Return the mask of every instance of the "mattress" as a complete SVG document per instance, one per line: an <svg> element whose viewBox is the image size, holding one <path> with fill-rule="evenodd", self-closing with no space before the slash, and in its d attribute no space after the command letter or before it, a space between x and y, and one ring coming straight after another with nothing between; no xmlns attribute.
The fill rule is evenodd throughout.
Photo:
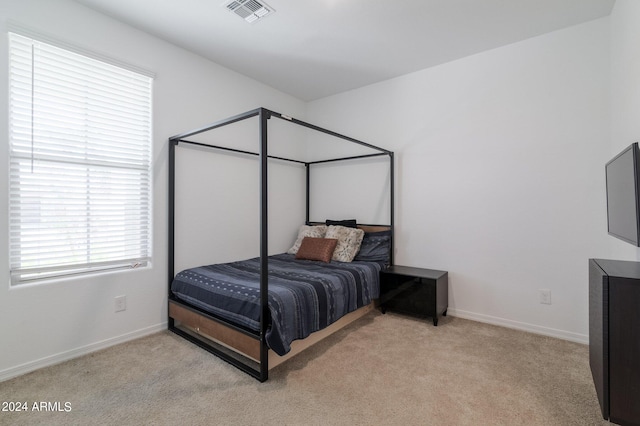
<svg viewBox="0 0 640 426"><path fill-rule="evenodd" d="M271 318L266 337L267 345L278 355L289 353L293 340L302 339L336 321L346 314L369 304L379 296L379 274L384 262L355 261L347 263L333 261L329 263L297 259L291 254L278 254L268 258L268 304ZM260 327L260 258L254 258L242 261L191 268L177 274L172 284L172 293L176 298L241 327L258 332Z"/></svg>

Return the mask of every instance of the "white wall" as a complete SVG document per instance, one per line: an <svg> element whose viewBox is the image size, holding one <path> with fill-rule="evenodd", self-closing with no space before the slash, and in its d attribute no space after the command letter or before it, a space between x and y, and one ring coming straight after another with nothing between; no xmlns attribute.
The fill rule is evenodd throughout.
<svg viewBox="0 0 640 426"><path fill-rule="evenodd" d="M617 0L614 8L610 16L611 26L611 145L611 158L633 142L640 142L640 51L637 44L640 39L640 2L631 0ZM614 238L610 238L611 250L610 258L624 260L640 260L640 250L632 245Z"/></svg>
<svg viewBox="0 0 640 426"><path fill-rule="evenodd" d="M7 225L0 228L0 270L0 329L0 380L55 362L166 327L167 291L167 137L261 106L304 119L305 103L129 27L68 0L3 0L0 4L0 82L0 128L7 129L7 43L6 30L9 21L71 44L154 72L154 129L153 164L154 170L153 263L152 268L10 288L7 249ZM258 222L258 213L242 217L227 214L227 206L206 209L209 220L229 228ZM0 150L0 159L4 172L0 172L0 223L7 224L7 130L2 135L4 149ZM257 185L257 181L232 173L235 165L230 161L218 167L227 183L231 182L243 186ZM114 296L127 295L127 311L114 314ZM303 212L278 211L283 217L281 223L303 220ZM210 257L224 256L226 247L208 242ZM274 168L272 175L276 178L284 173ZM205 175L201 183L206 184L210 176Z"/></svg>
<svg viewBox="0 0 640 426"><path fill-rule="evenodd" d="M449 312L453 315L519 328L582 342L588 341L588 258L606 256L608 248L604 194L604 164L609 156L609 24L606 18L517 43L412 74L309 103L307 107L308 120L396 152L396 264L449 270ZM539 304L539 289L551 289L552 305Z"/></svg>

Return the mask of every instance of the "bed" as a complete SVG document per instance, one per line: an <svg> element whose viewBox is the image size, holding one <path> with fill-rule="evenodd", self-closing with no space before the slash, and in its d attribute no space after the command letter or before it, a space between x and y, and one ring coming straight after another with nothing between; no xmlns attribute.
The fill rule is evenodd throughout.
<svg viewBox="0 0 640 426"><path fill-rule="evenodd" d="M369 312L379 294L379 271L393 262L393 178L389 192L391 201L390 223L382 225L361 225L354 221L317 223L309 221L309 167L320 162L353 160L382 155L389 156L391 175L393 170L393 153L266 109L261 108L215 123L209 126L170 138L169 150L169 329L209 351L261 381L267 380L269 368L273 367ZM176 274L174 270L175 149L178 144L203 144L189 141L188 137L256 116L260 119L260 153L240 152L260 157L261 192L260 256L238 261L189 268ZM267 250L267 231L268 227L266 172L270 156L266 154L267 122L273 116L353 143L362 144L378 152L372 154L333 158L329 160L306 162L306 220L299 230L297 239L288 252L269 256ZM210 148L226 151L230 148L206 145ZM323 230L321 237L316 235L319 229Z"/></svg>

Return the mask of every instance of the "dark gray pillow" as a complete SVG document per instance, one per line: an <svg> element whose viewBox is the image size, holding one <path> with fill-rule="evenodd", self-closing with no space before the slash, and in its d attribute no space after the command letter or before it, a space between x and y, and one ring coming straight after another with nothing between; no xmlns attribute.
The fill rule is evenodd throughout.
<svg viewBox="0 0 640 426"><path fill-rule="evenodd" d="M355 256L354 261L372 261L389 263L391 239L391 230L386 231L374 232L366 232L362 241L359 252Z"/></svg>
<svg viewBox="0 0 640 426"><path fill-rule="evenodd" d="M328 226L332 225L335 226L342 226L352 228L357 228L357 226L356 219L350 219L348 220L326 220L325 224Z"/></svg>

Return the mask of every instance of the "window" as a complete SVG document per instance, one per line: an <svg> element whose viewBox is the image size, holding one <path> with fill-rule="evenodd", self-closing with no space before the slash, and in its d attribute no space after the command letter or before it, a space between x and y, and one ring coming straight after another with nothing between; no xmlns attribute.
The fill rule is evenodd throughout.
<svg viewBox="0 0 640 426"><path fill-rule="evenodd" d="M10 152L9 225L11 281L13 285L33 280L112 269L145 266L151 259L151 77L144 75L10 32L9 37L9 132Z"/></svg>

